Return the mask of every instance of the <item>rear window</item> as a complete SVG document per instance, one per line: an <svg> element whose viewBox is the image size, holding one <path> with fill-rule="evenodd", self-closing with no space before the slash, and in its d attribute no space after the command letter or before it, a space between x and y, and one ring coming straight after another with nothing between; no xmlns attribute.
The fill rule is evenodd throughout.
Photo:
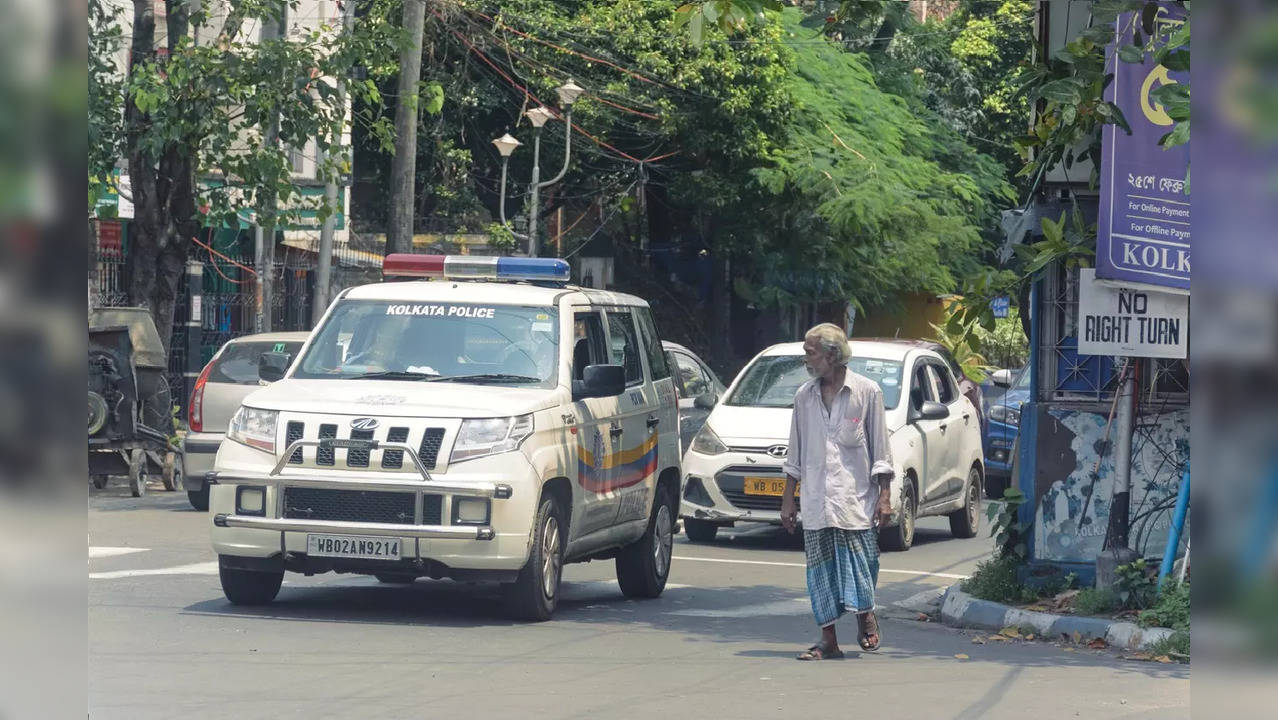
<svg viewBox="0 0 1278 720"><path fill-rule="evenodd" d="M244 385L257 385L259 380L258 367L261 354L267 352L284 352L296 357L303 344L299 341L255 342L234 342L227 344L215 360L208 377L207 382Z"/></svg>

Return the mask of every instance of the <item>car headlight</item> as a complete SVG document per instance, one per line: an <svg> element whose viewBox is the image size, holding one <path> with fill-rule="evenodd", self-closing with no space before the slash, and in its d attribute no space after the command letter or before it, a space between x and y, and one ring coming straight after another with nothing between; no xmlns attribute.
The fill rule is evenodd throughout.
<svg viewBox="0 0 1278 720"><path fill-rule="evenodd" d="M533 414L514 417L464 420L459 431L450 459L450 463L517 450L521 444L533 431Z"/></svg>
<svg viewBox="0 0 1278 720"><path fill-rule="evenodd" d="M704 424L693 440L690 448L699 453L707 455L715 455L727 452L728 449L711 429L709 425Z"/></svg>
<svg viewBox="0 0 1278 720"><path fill-rule="evenodd" d="M228 427L227 438L258 449L274 453L278 412L273 410L265 410L241 406L232 417Z"/></svg>
<svg viewBox="0 0 1278 720"><path fill-rule="evenodd" d="M990 409L990 418L995 421L1015 426L1019 426L1020 416L1019 410L1003 405L997 405Z"/></svg>

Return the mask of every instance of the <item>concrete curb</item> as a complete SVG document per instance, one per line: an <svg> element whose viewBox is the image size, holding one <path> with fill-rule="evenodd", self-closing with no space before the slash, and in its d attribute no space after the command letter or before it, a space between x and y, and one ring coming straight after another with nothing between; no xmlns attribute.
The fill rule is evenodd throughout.
<svg viewBox="0 0 1278 720"><path fill-rule="evenodd" d="M1173 635L1175 631L1165 628L1142 628L1133 623L1022 610L1001 604L977 599L961 591L957 584L946 590L941 602L941 619L944 624L964 628L978 628L997 632L1009 626L1030 626L1044 639L1053 639L1078 633L1084 641L1102 637L1110 647L1129 650L1147 650L1160 641Z"/></svg>

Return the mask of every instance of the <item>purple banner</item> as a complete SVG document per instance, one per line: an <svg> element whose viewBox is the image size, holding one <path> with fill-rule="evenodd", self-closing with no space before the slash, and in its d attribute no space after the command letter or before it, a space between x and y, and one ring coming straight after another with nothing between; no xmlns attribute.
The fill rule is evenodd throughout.
<svg viewBox="0 0 1278 720"><path fill-rule="evenodd" d="M1117 57L1117 48L1132 42L1133 28L1140 26L1129 13L1118 18L1116 43L1108 48L1109 65L1115 76L1105 96L1121 108L1131 128L1131 136L1115 124L1103 127L1096 270L1098 278L1185 288L1190 287L1190 198L1185 184L1189 162L1189 143L1166 150L1157 142L1175 127L1162 106L1150 99L1150 92L1167 83L1189 82L1189 73L1172 72L1154 62L1150 53L1141 64L1126 63ZM1158 11L1155 34L1160 42L1184 22L1183 10L1168 2Z"/></svg>

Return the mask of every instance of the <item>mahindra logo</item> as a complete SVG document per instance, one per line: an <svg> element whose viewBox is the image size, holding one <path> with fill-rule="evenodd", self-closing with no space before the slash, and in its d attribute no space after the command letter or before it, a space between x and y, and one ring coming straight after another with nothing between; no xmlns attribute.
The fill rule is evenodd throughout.
<svg viewBox="0 0 1278 720"><path fill-rule="evenodd" d="M785 458L788 454L788 449L786 445L777 445L770 447L766 450L766 454L774 458Z"/></svg>
<svg viewBox="0 0 1278 720"><path fill-rule="evenodd" d="M371 430L375 429L379 426L379 422L376 418L362 417L351 421L350 425L353 430Z"/></svg>

